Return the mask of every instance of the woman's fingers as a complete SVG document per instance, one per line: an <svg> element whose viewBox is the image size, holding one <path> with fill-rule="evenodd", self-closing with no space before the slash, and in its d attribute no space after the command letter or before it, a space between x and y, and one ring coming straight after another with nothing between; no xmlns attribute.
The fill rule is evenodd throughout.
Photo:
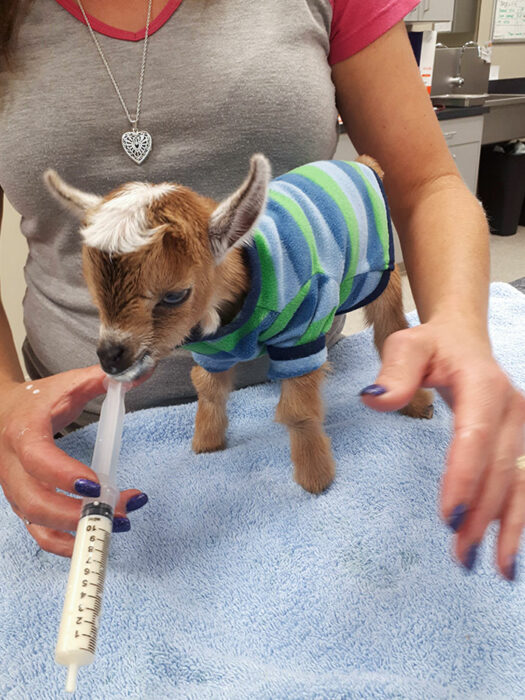
<svg viewBox="0 0 525 700"><path fill-rule="evenodd" d="M407 405L419 387L435 387L454 412L454 433L449 448L441 492L441 511L444 519L458 535L456 545L457 556L468 569L474 565L477 548L490 522L500 518L501 524L498 545L498 565L504 575L512 579L525 517L525 488L523 470L516 469L516 458L525 448L521 443L525 418L525 399L512 385L508 378L495 361L484 339L476 340L475 334L440 323L429 323L395 333L386 340L382 354L382 367L374 383L362 391L362 401L374 410L387 411L397 410Z"/></svg>
<svg viewBox="0 0 525 700"><path fill-rule="evenodd" d="M497 551L497 563L503 574L510 580L516 580L521 536L525 525L525 470L516 468L514 479L510 489L502 512Z"/></svg>
<svg viewBox="0 0 525 700"><path fill-rule="evenodd" d="M51 434L49 423L44 419L39 420L35 416L30 426L20 429L16 424L12 426L13 434L11 445L25 471L36 480L68 492L83 495L97 495L96 490L91 493L78 491L76 485L79 480L87 480L97 484L99 479L94 471L81 462L71 457L57 447ZM16 431L17 437L13 436Z"/></svg>
<svg viewBox="0 0 525 700"><path fill-rule="evenodd" d="M459 532L456 544L456 552L459 559L464 562L473 556L474 549L481 541L489 524L503 513L505 503L508 499L509 490L513 487L517 472L516 461L521 449L521 441L520 436L523 423L523 418L519 409L520 397L516 391L506 410L502 416L493 451L488 456L488 465L484 476L470 508L465 514L463 525L459 524ZM505 570L501 568L502 574L506 574ZM506 551L507 556L511 553Z"/></svg>
<svg viewBox="0 0 525 700"><path fill-rule="evenodd" d="M46 496L49 510L43 513L41 509L32 519L30 506L28 511L23 497L20 504L12 505L13 510L23 521L27 520L31 521L25 525L29 533L43 550L64 557L72 557L75 538L73 534L76 530L81 512L81 500L58 494L53 494L50 489ZM142 507L149 501L147 495L136 489L129 489L120 493L119 501L115 509L113 528L114 533L126 532L130 530L129 513ZM52 510L57 507L54 496L60 498L60 507L73 514L69 516L63 512ZM49 527L45 522L54 522Z"/></svg>
<svg viewBox="0 0 525 700"><path fill-rule="evenodd" d="M100 494L97 473L81 462L74 459L58 448L53 439L54 432L63 427L80 414L86 403L105 391L106 376L99 366L75 370L32 382L11 385L4 395L0 411L0 484L8 501L17 515L28 522L27 529L42 549L63 556L72 556L74 538L70 533L76 530L81 512L81 499L69 496L60 491L96 498ZM147 501L147 497L135 488L121 494L113 522L114 532L130 530L130 523L127 512L141 508Z"/></svg>
<svg viewBox="0 0 525 700"><path fill-rule="evenodd" d="M53 383L50 389L56 397L51 407L51 417L53 433L57 432L67 425L73 422L82 412L89 401L106 392L105 380L108 378L99 365L77 370L73 370L48 378ZM45 400L48 389L45 384L41 387L40 398Z"/></svg>
<svg viewBox="0 0 525 700"><path fill-rule="evenodd" d="M471 508L492 455L496 452L496 443L505 407L508 401L509 388L502 375L493 378L485 376L481 379L479 374L463 371L453 376L451 380L451 392L453 399L453 408L455 413L453 438L448 453L447 466L442 483L441 500L441 509L444 518L448 523L460 507L467 511Z"/></svg>
<svg viewBox="0 0 525 700"><path fill-rule="evenodd" d="M129 490L122 491L120 495L119 500L115 508L115 517L126 518L128 513L140 509L148 502L148 498L146 494L137 489L127 489Z"/></svg>

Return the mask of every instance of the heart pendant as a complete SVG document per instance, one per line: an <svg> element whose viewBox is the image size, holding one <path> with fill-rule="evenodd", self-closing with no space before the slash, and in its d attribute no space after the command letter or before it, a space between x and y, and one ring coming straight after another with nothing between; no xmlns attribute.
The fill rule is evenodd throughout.
<svg viewBox="0 0 525 700"><path fill-rule="evenodd" d="M122 135L122 145L125 152L135 163L140 164L144 161L151 151L152 145L152 139L150 134L146 131L140 131L134 130L126 132Z"/></svg>

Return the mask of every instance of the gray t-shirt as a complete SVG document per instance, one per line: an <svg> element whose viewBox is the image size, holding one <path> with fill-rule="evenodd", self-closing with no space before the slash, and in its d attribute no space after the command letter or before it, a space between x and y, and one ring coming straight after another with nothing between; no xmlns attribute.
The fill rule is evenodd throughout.
<svg viewBox="0 0 525 700"><path fill-rule="evenodd" d="M252 153L261 151L270 159L276 176L306 162L333 157L337 140L335 95L328 58L332 8L328 0L185 0L149 40L140 125L152 134L153 148L145 163L137 166L123 151L119 139L130 126L86 26L54 0L36 0L20 31L16 72L0 74L0 186L22 218L21 229L30 247L24 276L28 285L23 307L27 338L24 351L29 373L35 378L97 363L98 318L82 277L78 222L51 198L41 180L45 169L54 168L68 182L84 190L103 194L127 180L176 181L217 199L225 197L244 180ZM161 363L150 380L127 396L130 410L187 400L196 395L188 377L192 361L188 352L179 350ZM97 34L131 115L135 112L143 43ZM264 380L265 359L242 367L240 384ZM98 410L98 401L87 407L94 417Z"/></svg>

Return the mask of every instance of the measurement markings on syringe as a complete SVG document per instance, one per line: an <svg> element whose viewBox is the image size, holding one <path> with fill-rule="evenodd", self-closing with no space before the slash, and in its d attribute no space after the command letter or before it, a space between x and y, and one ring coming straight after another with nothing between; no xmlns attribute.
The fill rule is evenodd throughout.
<svg viewBox="0 0 525 700"><path fill-rule="evenodd" d="M80 628L75 630L75 638L87 637L87 647L78 648L94 653L95 649L102 603L102 598L108 553L109 532L102 527L92 524L88 524L85 531L89 533L88 544L83 572L85 577L81 582L81 586L85 589L92 585L95 589L92 594L84 590L80 591L80 600L77 607L79 612L83 614L76 617L76 624ZM82 625L89 625L89 633L79 631ZM100 518L88 517L88 522L100 521ZM99 560L93 552L100 552L101 556ZM92 602L88 605L84 598L90 598ZM95 581L90 581L89 577L96 577ZM102 548L96 547L100 542Z"/></svg>

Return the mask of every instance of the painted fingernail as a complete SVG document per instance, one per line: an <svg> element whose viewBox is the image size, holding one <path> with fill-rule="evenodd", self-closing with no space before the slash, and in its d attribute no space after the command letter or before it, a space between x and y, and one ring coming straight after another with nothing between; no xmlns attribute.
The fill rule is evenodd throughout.
<svg viewBox="0 0 525 700"><path fill-rule="evenodd" d="M113 522L113 532L116 533L121 532L125 532L130 530L131 526L130 522L128 518L120 517L114 517Z"/></svg>
<svg viewBox="0 0 525 700"><path fill-rule="evenodd" d="M478 545L474 543L467 552L467 553L464 559L463 563L466 569L472 571L477 557Z"/></svg>
<svg viewBox="0 0 525 700"><path fill-rule="evenodd" d="M376 384L372 384L364 388L360 391L360 395L365 395L378 396L383 394L387 392L387 390L384 386Z"/></svg>
<svg viewBox="0 0 525 700"><path fill-rule="evenodd" d="M449 527L455 532L457 533L465 519L467 512L467 508L464 504L460 504L454 508L448 522Z"/></svg>
<svg viewBox="0 0 525 700"><path fill-rule="evenodd" d="M100 494L100 484L84 478L80 478L75 481L74 486L75 490L81 495L88 497L98 497Z"/></svg>
<svg viewBox="0 0 525 700"><path fill-rule="evenodd" d="M144 506L148 501L148 497L145 493L141 493L134 496L129 499L126 505L126 511L129 512L136 510Z"/></svg>
<svg viewBox="0 0 525 700"><path fill-rule="evenodd" d="M510 558L510 562L507 568L506 573L507 578L511 581L515 581L516 579L517 563L517 556Z"/></svg>

